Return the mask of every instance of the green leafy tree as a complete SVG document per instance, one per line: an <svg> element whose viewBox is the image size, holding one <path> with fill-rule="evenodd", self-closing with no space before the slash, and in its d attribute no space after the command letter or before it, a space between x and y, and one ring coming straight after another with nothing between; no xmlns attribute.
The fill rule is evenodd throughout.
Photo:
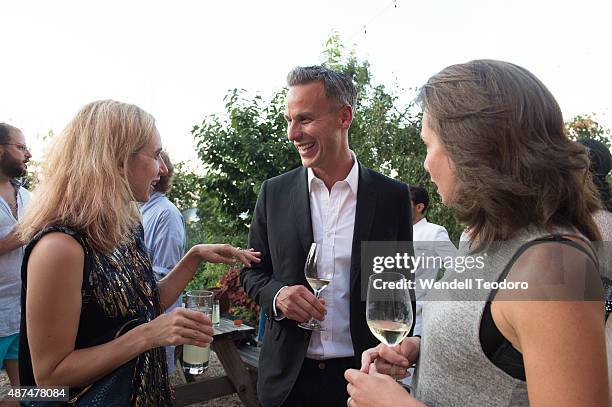
<svg viewBox="0 0 612 407"><path fill-rule="evenodd" d="M189 168L188 164L184 162L180 162L175 164L174 163L173 181L170 189L167 194L168 199L174 203L181 212L185 211L192 208L196 208L203 195L203 179L205 178L194 170Z"/></svg>
<svg viewBox="0 0 612 407"><path fill-rule="evenodd" d="M261 184L264 180L283 173L300 165L299 155L286 136L286 122L284 118L286 88L279 90L267 101L260 95L252 97L244 90L233 89L225 98L225 114L208 116L191 130L197 146L198 156L203 164L206 176L197 180L200 190L198 208L202 226L215 235L241 245L245 244L252 213ZM323 64L346 73L352 78L358 89L359 101L349 133L350 143L358 158L365 165L387 175L408 183L421 185L428 189L433 200L428 215L431 221L445 225L454 240L458 239L461 229L454 220L449 210L439 204L439 199L422 165L425 157L425 148L419 136L420 132L421 115L412 103L402 105L399 100L400 92L372 83L371 67L367 61L360 61L352 51L347 52L337 33L332 33L326 42L323 52Z"/></svg>
<svg viewBox="0 0 612 407"><path fill-rule="evenodd" d="M250 98L244 90L233 89L225 98L226 116L213 115L206 118L200 125L194 126L192 133L196 141L198 155L204 166L206 176L201 181L203 193L198 206L200 218L206 218L206 226L215 234L226 237L237 244L246 245L246 236L261 183L266 179L278 175L296 167L300 164L299 156L286 137L286 123L284 117L284 100L286 91L282 90L274 94L270 101L266 101L259 95Z"/></svg>
<svg viewBox="0 0 612 407"><path fill-rule="evenodd" d="M365 165L386 175L400 180L406 183L419 185L427 189L430 195L431 201L427 216L430 221L447 227L452 240L458 241L462 228L456 222L450 210L442 205L435 187L429 180L429 176L423 167L426 151L424 143L420 140L420 131L422 115L414 103L401 104L399 100L402 90L395 89L391 90L382 85L372 84L370 66L367 61L359 61L353 52L346 52L338 33L332 33L325 44L324 57L324 64L334 69L339 70L351 76L358 89L359 101L349 133L349 143L359 159Z"/></svg>

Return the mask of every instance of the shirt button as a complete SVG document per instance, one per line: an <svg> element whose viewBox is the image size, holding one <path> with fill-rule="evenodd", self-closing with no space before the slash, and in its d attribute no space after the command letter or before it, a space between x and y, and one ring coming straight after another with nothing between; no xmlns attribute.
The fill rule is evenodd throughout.
<svg viewBox="0 0 612 407"><path fill-rule="evenodd" d="M318 367L320 370L324 370L325 368L325 364L324 362L320 362L318 363Z"/></svg>

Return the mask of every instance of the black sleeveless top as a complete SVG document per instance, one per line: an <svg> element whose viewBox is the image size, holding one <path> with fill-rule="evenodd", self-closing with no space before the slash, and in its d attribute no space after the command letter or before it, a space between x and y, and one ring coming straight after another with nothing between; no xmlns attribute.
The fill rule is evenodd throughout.
<svg viewBox="0 0 612 407"><path fill-rule="evenodd" d="M78 231L62 226L49 227L38 233L26 247L21 272L22 282L20 351L19 355L20 385L25 386L36 386L28 343L26 320L27 265L30 253L39 240L48 233L55 232L65 233L75 239L83 248L85 255L81 293L82 303L75 345L75 349L81 349L105 343L113 339L117 330L127 322L137 318L148 322L161 314L159 295L152 271L151 263L145 247L142 226L138 226L130 240L119 244L112 253L102 253L93 249L84 235ZM132 380L132 387L131 405L156 406L171 405L172 396L166 366L166 356L163 348L155 348L138 355ZM80 389L70 389L71 397Z"/></svg>

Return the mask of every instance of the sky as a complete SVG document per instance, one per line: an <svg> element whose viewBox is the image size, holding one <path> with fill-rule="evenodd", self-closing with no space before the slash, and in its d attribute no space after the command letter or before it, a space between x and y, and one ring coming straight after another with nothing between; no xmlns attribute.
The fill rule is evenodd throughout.
<svg viewBox="0 0 612 407"><path fill-rule="evenodd" d="M175 161L196 159L190 129L207 115L223 112L223 98L229 89L239 88L268 97L284 86L287 72L296 65L310 65L322 62L323 44L332 31L337 31L346 45L354 48L358 56L370 62L375 82L400 89L410 89L421 85L432 75L449 65L482 58L507 60L523 66L539 77L557 98L566 120L577 114L594 113L601 123L612 129L610 55L612 1L518 0L422 0L418 2L405 0L313 0L297 2L292 0L160 1L155 0L55 1L0 1L0 48L3 54L0 72L0 120L21 128L34 150L34 160L42 154L37 136L52 130L57 134L84 104L94 100L109 98L137 104L155 116L164 146Z"/></svg>

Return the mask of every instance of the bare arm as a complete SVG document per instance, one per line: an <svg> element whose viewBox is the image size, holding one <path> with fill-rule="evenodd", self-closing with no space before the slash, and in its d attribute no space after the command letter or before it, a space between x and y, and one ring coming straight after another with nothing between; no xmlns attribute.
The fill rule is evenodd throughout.
<svg viewBox="0 0 612 407"><path fill-rule="evenodd" d="M492 303L498 307L497 312L503 314L516 335L516 345L523 354L530 402L532 406L604 406L608 401L608 377L604 336L603 303L594 301L524 301L520 302L500 301Z"/></svg>
<svg viewBox="0 0 612 407"><path fill-rule="evenodd" d="M168 275L158 282L159 295L162 308L165 309L174 303L189 282L193 277L200 263L204 261L215 263L222 263L230 265L235 264L237 259L250 268L252 262L259 262L259 257L260 253L246 250L239 250L228 244L201 244L192 247Z"/></svg>
<svg viewBox="0 0 612 407"><path fill-rule="evenodd" d="M549 242L535 245L526 250L517 260L508 275L509 279L529 282L529 287L524 293L500 289L491 305L492 318L500 331L523 355L529 398L531 406L605 406L608 399L608 377L604 333L604 306L602 301L603 293L597 268L587 255L569 244Z"/></svg>
<svg viewBox="0 0 612 407"><path fill-rule="evenodd" d="M167 315L162 315L150 322L137 327L118 338L102 345L78 350L74 349L81 308L81 291L84 256L82 248L73 238L61 233L50 233L42 238L34 248L29 258L27 269L28 281L26 297L27 310L26 315L27 333L35 379L39 386L48 385L81 386L90 384L141 353L154 347L184 343L205 346L212 341L212 329L210 319L201 313L182 309Z"/></svg>
<svg viewBox="0 0 612 407"><path fill-rule="evenodd" d="M23 245L23 243L13 229L4 237L0 239L0 255L3 255Z"/></svg>

